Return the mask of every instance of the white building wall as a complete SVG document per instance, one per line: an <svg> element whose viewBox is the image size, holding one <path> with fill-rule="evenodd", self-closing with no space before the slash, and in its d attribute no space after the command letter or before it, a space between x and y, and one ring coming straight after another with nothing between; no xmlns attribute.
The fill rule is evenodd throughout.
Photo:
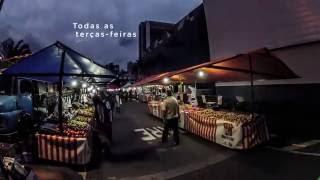
<svg viewBox="0 0 320 180"><path fill-rule="evenodd" d="M289 45L317 40L320 40L320 0L204 0L204 4L206 16L208 31L211 60L214 59L232 56L236 54L247 52L247 51L263 47L271 48L275 48Z"/></svg>
<svg viewBox="0 0 320 180"><path fill-rule="evenodd" d="M260 48L265 47L272 49L290 45L303 43L320 40L320 0L243 0L239 1L231 0L204 0L210 50L210 56L212 60L228 57ZM300 79L290 80L262 81L254 82L258 85L273 84L320 83L320 44L315 45L310 45L273 51L273 54L277 56L281 59L297 74L303 78ZM233 83L219 83L216 85L248 85L248 82L235 82Z"/></svg>

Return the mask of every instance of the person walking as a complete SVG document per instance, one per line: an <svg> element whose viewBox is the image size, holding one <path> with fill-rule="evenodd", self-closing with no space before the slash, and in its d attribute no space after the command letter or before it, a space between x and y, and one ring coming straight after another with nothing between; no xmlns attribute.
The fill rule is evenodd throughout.
<svg viewBox="0 0 320 180"><path fill-rule="evenodd" d="M132 91L133 90L129 90L129 102L133 101L132 100L132 94L133 96Z"/></svg>
<svg viewBox="0 0 320 180"><path fill-rule="evenodd" d="M167 141L169 130L170 129L172 129L175 143L175 145L178 145L180 143L179 138L178 122L180 117L179 106L178 102L176 98L172 96L172 92L171 90L167 90L167 97L164 101L164 128L162 136L162 143L168 142Z"/></svg>
<svg viewBox="0 0 320 180"><path fill-rule="evenodd" d="M120 97L119 93L116 93L115 97L116 101L116 110L119 114L120 112L120 107L122 103L121 97Z"/></svg>

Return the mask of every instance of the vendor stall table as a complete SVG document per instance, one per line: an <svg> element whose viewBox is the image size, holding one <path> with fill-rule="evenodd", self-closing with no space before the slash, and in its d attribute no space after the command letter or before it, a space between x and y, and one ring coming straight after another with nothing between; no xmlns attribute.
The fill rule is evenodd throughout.
<svg viewBox="0 0 320 180"><path fill-rule="evenodd" d="M141 94L138 96L139 100L139 101L144 102L148 102L152 101L153 97L151 94Z"/></svg>
<svg viewBox="0 0 320 180"><path fill-rule="evenodd" d="M255 118L252 119L249 114L232 112L216 111L208 109L193 108L187 105L180 105L180 112L179 127L185 130L201 137L208 140L227 147L234 149L249 149L268 140L269 136L267 127L266 120L256 115L255 114ZM158 118L163 119L163 105L161 101L150 101L148 104L148 109L149 113ZM231 121L228 117L232 119L238 119L238 121ZM209 112L213 114L205 115ZM225 113L225 117L221 116ZM240 122L239 119L243 119Z"/></svg>
<svg viewBox="0 0 320 180"><path fill-rule="evenodd" d="M67 164L82 165L88 164L90 162L92 150L92 146L91 133L88 133L87 137L83 138L78 138L62 136L55 135L37 134L36 135L37 140L38 144L38 156L40 159L49 160L65 163Z"/></svg>
<svg viewBox="0 0 320 180"><path fill-rule="evenodd" d="M190 132L208 140L227 147L234 149L249 149L268 140L269 140L269 136L266 121L262 117L257 116L253 119L249 121L243 122L234 122L221 118L217 116L205 116L203 113L195 111L191 111L185 110L185 117L184 121L185 125L185 129ZM238 116L235 113L229 112L231 115Z"/></svg>

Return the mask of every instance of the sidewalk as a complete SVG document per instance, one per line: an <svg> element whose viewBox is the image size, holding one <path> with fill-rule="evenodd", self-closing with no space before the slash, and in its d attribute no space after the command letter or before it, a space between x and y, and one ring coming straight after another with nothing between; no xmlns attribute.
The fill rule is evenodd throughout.
<svg viewBox="0 0 320 180"><path fill-rule="evenodd" d="M171 180L212 180L210 179L219 180L281 180L287 179L290 180L316 180L320 177L320 173L319 169L320 165L320 157L306 156L302 156L300 155L266 149L257 149L257 150L245 152L232 157L228 159L218 163L214 165L209 166L200 170L185 174L175 178Z"/></svg>

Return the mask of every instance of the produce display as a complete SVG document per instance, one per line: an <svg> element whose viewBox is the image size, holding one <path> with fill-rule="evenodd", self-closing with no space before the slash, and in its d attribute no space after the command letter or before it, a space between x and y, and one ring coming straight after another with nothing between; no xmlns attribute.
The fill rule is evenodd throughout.
<svg viewBox="0 0 320 180"><path fill-rule="evenodd" d="M63 125L63 132L66 136L73 137L86 137L90 127L90 125L89 125L93 118L93 108L85 108L87 109L82 109L78 111L76 116L75 116L70 120L66 121Z"/></svg>
<svg viewBox="0 0 320 180"><path fill-rule="evenodd" d="M265 120L256 114L252 117L250 113L240 112L234 112L223 110L203 109L205 108L194 107L191 105L184 104L179 106L180 110L180 114L179 127L183 129L210 141L220 144L229 148L236 149L247 149L251 148L268 140L269 136L267 126ZM161 119L163 118L163 103L160 101L149 101L148 104L148 109L150 114Z"/></svg>
<svg viewBox="0 0 320 180"><path fill-rule="evenodd" d="M90 117L88 116L79 115L73 118L75 119L72 120L86 123L90 123L92 120L93 119L91 115Z"/></svg>
<svg viewBox="0 0 320 180"><path fill-rule="evenodd" d="M206 109L191 107L184 109L184 125L186 130L203 138L221 145L234 149L247 149L251 148L268 140L269 139L269 135L266 122L264 118L255 114L253 118L249 113L239 112L221 111L217 111L210 109Z"/></svg>
<svg viewBox="0 0 320 180"><path fill-rule="evenodd" d="M66 126L72 129L77 130L82 130L87 129L89 125L87 123L75 120L76 119L71 119L73 120L69 120L66 124Z"/></svg>
<svg viewBox="0 0 320 180"><path fill-rule="evenodd" d="M212 119L230 122L234 123L237 125L241 123L245 123L250 121L252 119L250 114L249 113L239 112L221 111L216 111L212 109L191 108L186 108L187 111L194 117L194 116L198 116L200 115L206 119Z"/></svg>
<svg viewBox="0 0 320 180"><path fill-rule="evenodd" d="M71 109L68 110L63 113L64 118L63 129L63 136L73 137L80 138L86 137L90 128L91 123L94 118L94 109L90 107L85 107L87 108L82 108L77 110ZM59 128L59 122L57 118L52 114L45 119L46 123L42 125L39 132L42 133L56 135L60 134L61 136L61 132Z"/></svg>
<svg viewBox="0 0 320 180"><path fill-rule="evenodd" d="M92 108L88 108L84 109L80 109L77 114L77 115L82 116L89 117L93 117L94 115L94 109Z"/></svg>
<svg viewBox="0 0 320 180"><path fill-rule="evenodd" d="M64 135L68 137L83 138L85 138L87 136L88 130L89 129L76 130L72 128L65 126L63 132Z"/></svg>

